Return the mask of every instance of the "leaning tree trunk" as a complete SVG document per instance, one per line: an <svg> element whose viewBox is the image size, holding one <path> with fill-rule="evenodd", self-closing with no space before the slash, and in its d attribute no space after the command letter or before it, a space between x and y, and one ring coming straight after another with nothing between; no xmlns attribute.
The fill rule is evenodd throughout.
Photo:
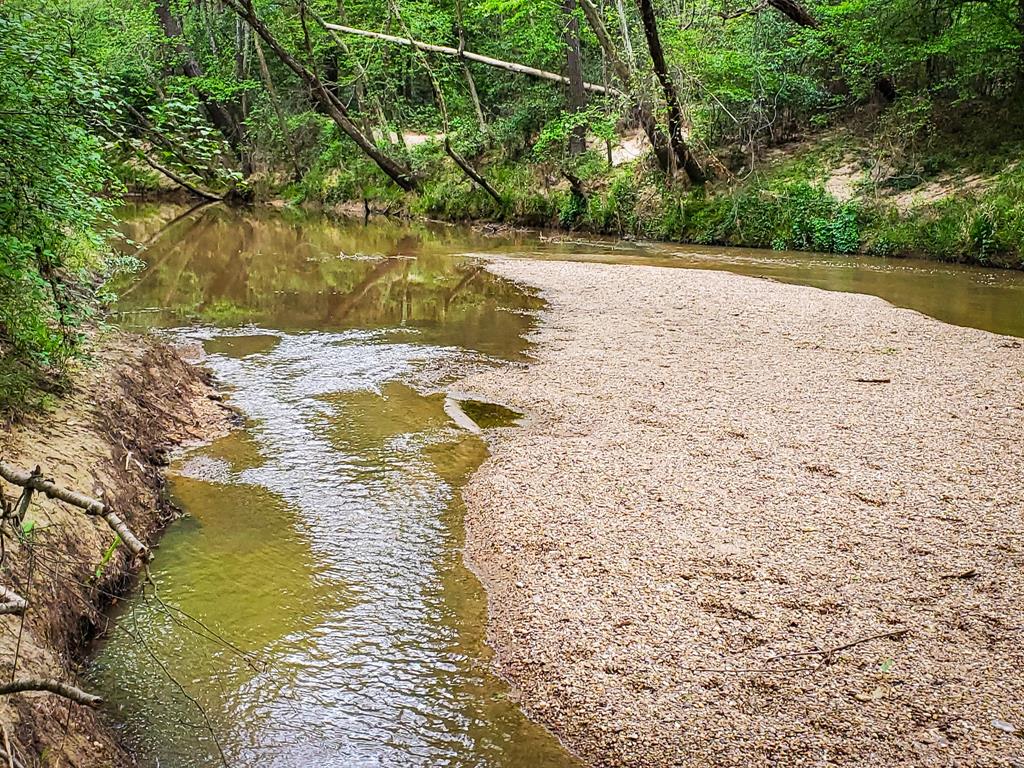
<svg viewBox="0 0 1024 768"><path fill-rule="evenodd" d="M788 17L797 24L804 27L818 28L820 25L817 19L802 5L794 0L768 0L768 5L774 8Z"/></svg>
<svg viewBox="0 0 1024 768"><path fill-rule="evenodd" d="M563 0L562 8L565 24L564 40L566 48L566 73L569 83L568 93L570 110L575 116L586 108L586 94L584 89L579 34L579 24L575 13L577 0ZM571 156L577 156L586 151L586 126L581 124L574 127L569 137L569 150Z"/></svg>
<svg viewBox="0 0 1024 768"><path fill-rule="evenodd" d="M261 75L267 95L275 114L284 143L291 157L294 174L294 181L299 182L302 177L302 172L297 151L295 146L291 139L286 117L278 98L269 68L259 39L254 39L253 41Z"/></svg>
<svg viewBox="0 0 1024 768"><path fill-rule="evenodd" d="M379 150L375 145L352 121L344 104L334 96L317 75L302 64L282 46L255 12L252 0L224 0L225 4L242 17L275 53L279 59L295 73L306 84L314 98L323 106L331 118L388 177L404 190L413 192L418 186L417 179L411 170Z"/></svg>
<svg viewBox="0 0 1024 768"><path fill-rule="evenodd" d="M683 169L692 183L700 184L706 182L706 175L690 149L683 135L683 114L681 105L667 66L658 31L652 0L636 0L655 72L661 84L668 111L668 132L673 158L677 166Z"/></svg>

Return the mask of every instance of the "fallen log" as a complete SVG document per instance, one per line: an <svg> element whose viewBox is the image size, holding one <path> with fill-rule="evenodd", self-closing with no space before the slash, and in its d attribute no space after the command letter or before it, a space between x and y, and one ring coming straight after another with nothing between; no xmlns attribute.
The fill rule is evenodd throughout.
<svg viewBox="0 0 1024 768"><path fill-rule="evenodd" d="M133 533L124 521L111 509L101 501L72 490L63 488L44 478L40 466L31 472L18 469L0 460L0 477L16 485L42 493L49 498L55 498L82 509L87 515L102 517L133 554L145 560L149 560L149 550Z"/></svg>
<svg viewBox="0 0 1024 768"><path fill-rule="evenodd" d="M426 52L436 53L476 62L515 73L569 85L569 77L514 62L507 61L456 48L427 43L422 41L329 23L323 23L326 29L352 35L360 36L400 45L413 47ZM585 82L584 89L591 92L602 94L620 96L624 95L622 91L612 87Z"/></svg>

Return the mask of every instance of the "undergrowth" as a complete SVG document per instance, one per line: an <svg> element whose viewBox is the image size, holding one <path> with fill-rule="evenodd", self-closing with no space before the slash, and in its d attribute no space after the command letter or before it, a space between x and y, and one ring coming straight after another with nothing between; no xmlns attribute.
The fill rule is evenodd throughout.
<svg viewBox="0 0 1024 768"><path fill-rule="evenodd" d="M609 169L598 153L588 153L567 170L583 182L585 196L571 191L565 160L490 157L477 164L504 199L501 205L467 179L445 157L439 142L425 142L410 152L410 163L424 181L418 195L402 196L367 165L343 156L341 143L324 153L302 184L289 188L289 199L331 204L368 198L378 208L451 221L488 221L690 243L897 257L918 256L932 259L1024 269L1024 168L1005 158L987 157L987 166L998 170L989 184L902 212L883 195L872 195L866 184L854 200L838 200L826 187L827 170L849 157L850 145L832 138L739 181L720 182L697 189L667 185L663 176L643 160ZM952 161L944 154L937 166L947 167ZM914 185L928 180L923 174L907 183ZM883 161L868 157L861 160L866 166Z"/></svg>

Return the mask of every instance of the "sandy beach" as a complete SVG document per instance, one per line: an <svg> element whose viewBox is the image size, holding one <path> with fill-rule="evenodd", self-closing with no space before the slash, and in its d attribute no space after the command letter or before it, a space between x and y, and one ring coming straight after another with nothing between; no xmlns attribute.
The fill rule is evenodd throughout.
<svg viewBox="0 0 1024 768"><path fill-rule="evenodd" d="M872 297L786 285L719 272L501 259L488 268L540 291L549 304L534 335L534 362L478 374L461 388L529 414L525 425L492 433L492 454L467 487L467 560L480 574L490 598L489 633L499 664L530 714L560 736L587 764L603 766L1024 766L1024 348L1019 340L945 324Z"/></svg>

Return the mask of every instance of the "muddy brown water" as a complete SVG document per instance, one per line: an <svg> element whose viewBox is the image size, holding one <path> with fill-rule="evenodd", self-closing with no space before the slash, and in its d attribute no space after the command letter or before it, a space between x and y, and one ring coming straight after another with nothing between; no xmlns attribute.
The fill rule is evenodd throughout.
<svg viewBox="0 0 1024 768"><path fill-rule="evenodd" d="M460 558L463 539L461 485L487 454L484 441L455 427L444 412L444 387L477 367L528 358L525 339L540 301L483 270L474 254L491 253L720 269L833 289L871 293L953 323L1024 336L1024 275L935 264L679 246L545 240L533 235L486 238L465 229L379 222L368 226L316 215L269 211L239 212L215 206L190 213L169 206L137 206L124 211L123 227L146 268L122 284L117 319L131 329L157 328L203 345L215 372L247 419L244 429L179 459L170 488L187 516L170 527L157 551L153 573L163 604L148 590L121 605L114 629L91 663L91 682L111 703L115 724L146 766L208 766L221 760L237 766L575 766L555 738L523 716L506 684L493 676L485 638L486 596ZM469 402L465 409L489 425L509 422L516 414Z"/></svg>

